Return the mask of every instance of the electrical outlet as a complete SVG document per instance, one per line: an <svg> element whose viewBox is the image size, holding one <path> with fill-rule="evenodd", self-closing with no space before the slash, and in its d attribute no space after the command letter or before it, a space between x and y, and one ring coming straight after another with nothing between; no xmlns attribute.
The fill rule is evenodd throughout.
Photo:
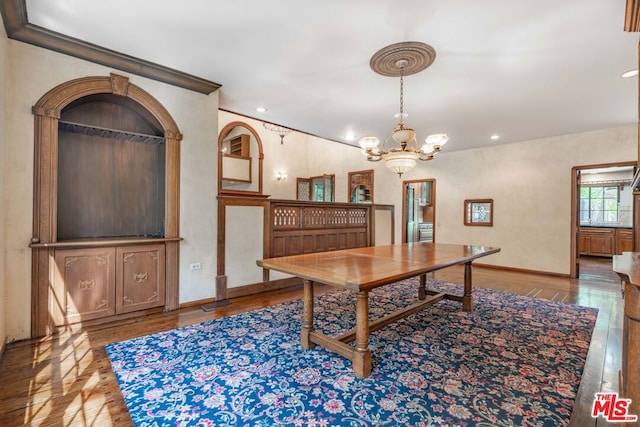
<svg viewBox="0 0 640 427"><path fill-rule="evenodd" d="M191 263L190 266L190 270L200 270L202 267L201 263Z"/></svg>

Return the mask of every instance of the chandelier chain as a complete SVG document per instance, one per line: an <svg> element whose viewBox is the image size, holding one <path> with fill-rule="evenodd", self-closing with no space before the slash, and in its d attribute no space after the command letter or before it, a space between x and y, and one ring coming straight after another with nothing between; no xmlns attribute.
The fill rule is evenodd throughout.
<svg viewBox="0 0 640 427"><path fill-rule="evenodd" d="M404 67L401 67L400 74L400 121L402 124L403 120L403 75Z"/></svg>

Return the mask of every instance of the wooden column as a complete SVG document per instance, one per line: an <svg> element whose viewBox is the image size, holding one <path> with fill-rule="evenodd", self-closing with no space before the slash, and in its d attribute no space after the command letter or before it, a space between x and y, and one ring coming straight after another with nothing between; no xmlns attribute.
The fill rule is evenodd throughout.
<svg viewBox="0 0 640 427"><path fill-rule="evenodd" d="M50 243L56 240L56 197L51 195L56 193L58 132L58 126L59 112L48 109L33 107L33 113L35 117L34 184L34 209L32 243ZM32 254L32 314L31 318L32 336L43 336L51 333L48 308L49 300L50 276L50 264L54 254L53 248L35 249Z"/></svg>

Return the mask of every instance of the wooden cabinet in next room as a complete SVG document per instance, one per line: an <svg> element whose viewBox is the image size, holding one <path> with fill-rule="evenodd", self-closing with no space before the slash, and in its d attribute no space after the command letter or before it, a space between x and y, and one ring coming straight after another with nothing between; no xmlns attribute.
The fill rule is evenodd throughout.
<svg viewBox="0 0 640 427"><path fill-rule="evenodd" d="M634 232L632 228L583 227L580 227L579 249L580 255L605 256L611 256L625 252L629 252L634 250Z"/></svg>
<svg viewBox="0 0 640 427"><path fill-rule="evenodd" d="M619 228L621 229L616 229L616 253L621 254L624 252L630 252L634 251L634 233L633 229Z"/></svg>
<svg viewBox="0 0 640 427"><path fill-rule="evenodd" d="M614 255L615 247L615 230L610 228L580 227L580 235L579 250L581 255L606 256L610 256Z"/></svg>

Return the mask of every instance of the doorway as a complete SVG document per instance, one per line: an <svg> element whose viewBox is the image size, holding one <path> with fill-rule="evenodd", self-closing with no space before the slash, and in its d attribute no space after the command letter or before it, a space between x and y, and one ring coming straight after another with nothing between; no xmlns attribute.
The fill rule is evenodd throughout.
<svg viewBox="0 0 640 427"><path fill-rule="evenodd" d="M570 278L580 278L580 265L594 261L611 266L612 257L623 252L634 250L634 202L631 182L634 176L636 162L620 162L618 163L580 166L572 168L572 215L571 224L573 236L571 243L571 259Z"/></svg>
<svg viewBox="0 0 640 427"><path fill-rule="evenodd" d="M435 242L435 223L436 183L435 179L424 179L420 180L403 181L403 202L402 243L425 242Z"/></svg>

